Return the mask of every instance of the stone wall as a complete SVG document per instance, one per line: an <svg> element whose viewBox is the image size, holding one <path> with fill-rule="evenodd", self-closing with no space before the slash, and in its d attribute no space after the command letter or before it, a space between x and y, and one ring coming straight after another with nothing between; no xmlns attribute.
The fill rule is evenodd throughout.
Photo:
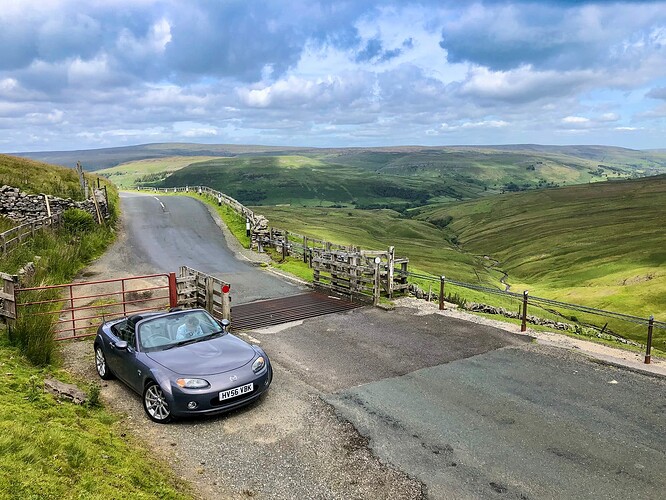
<svg viewBox="0 0 666 500"><path fill-rule="evenodd" d="M44 194L36 195L30 195L22 192L17 188L5 185L0 188L0 215L8 218L20 223L30 222L41 219L48 216L46 203ZM70 208L77 208L82 209L88 212L97 220L95 205L92 199L77 202L70 199L64 199L48 195L48 200L50 208L52 214L60 213ZM100 190L95 190L95 194L103 217L107 219L109 216L104 192Z"/></svg>

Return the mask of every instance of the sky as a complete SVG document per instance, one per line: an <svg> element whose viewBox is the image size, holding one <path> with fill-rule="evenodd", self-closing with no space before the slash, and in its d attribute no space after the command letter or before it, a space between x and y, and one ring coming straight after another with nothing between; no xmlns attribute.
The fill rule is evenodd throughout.
<svg viewBox="0 0 666 500"><path fill-rule="evenodd" d="M666 148L666 1L526 1L210 0L0 0L0 152L88 149L165 142L330 147L413 145L594 144L643 149Z"/></svg>

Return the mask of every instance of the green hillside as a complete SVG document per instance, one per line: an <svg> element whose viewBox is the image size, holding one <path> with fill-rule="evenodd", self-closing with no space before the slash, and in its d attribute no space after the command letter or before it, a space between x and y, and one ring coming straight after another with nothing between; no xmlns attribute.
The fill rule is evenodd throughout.
<svg viewBox="0 0 666 500"><path fill-rule="evenodd" d="M528 289L534 294L646 317L652 314L663 321L666 308L666 243L664 229L666 217L666 175L633 180L607 182L492 197L456 204L446 204L418 209L413 216L445 228L450 238L457 239L463 251L499 261L499 267L508 274L507 282L516 290Z"/></svg>
<svg viewBox="0 0 666 500"><path fill-rule="evenodd" d="M0 154L0 185L11 185L31 194L45 193L64 198L71 198L79 200L83 197L77 173L74 169L56 166L23 158Z"/></svg>
<svg viewBox="0 0 666 500"><path fill-rule="evenodd" d="M365 208L388 208L400 210L426 204L476 198L487 195L645 176L666 173L666 155L660 152L648 152L600 146L571 146L563 147L521 145L484 147L421 147L310 149L294 151L239 151L234 156L186 166L163 178L144 179L140 184L167 187L203 184L221 190L247 204L267 205L284 204L304 206L331 206ZM138 164L124 164L116 168L126 172Z"/></svg>
<svg viewBox="0 0 666 500"><path fill-rule="evenodd" d="M368 208L389 208L402 209L426 204L434 198L445 199L459 199L477 197L482 191L481 187L460 182L454 179L423 177L407 177L372 172L356 166L342 165L304 156L251 156L247 157L224 158L193 164L174 172L163 181L153 184L162 187L171 187L189 185L205 185L222 191L248 205L276 205L287 204L301 206L330 206Z"/></svg>

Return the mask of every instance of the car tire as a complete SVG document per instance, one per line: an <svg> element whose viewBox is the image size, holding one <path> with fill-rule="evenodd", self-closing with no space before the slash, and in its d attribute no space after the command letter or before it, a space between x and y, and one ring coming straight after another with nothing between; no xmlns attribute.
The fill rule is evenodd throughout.
<svg viewBox="0 0 666 500"><path fill-rule="evenodd" d="M100 345L95 345L95 363L97 372L100 378L104 380L108 380L114 378L113 374L109 368L103 351Z"/></svg>
<svg viewBox="0 0 666 500"><path fill-rule="evenodd" d="M167 423L174 419L162 388L154 382L150 382L144 389L143 398L143 403L144 409L148 417L153 421L159 423Z"/></svg>

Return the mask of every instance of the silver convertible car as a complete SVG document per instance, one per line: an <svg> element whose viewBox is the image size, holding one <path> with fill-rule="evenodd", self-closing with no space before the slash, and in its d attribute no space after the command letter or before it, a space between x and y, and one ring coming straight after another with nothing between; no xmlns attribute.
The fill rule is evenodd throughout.
<svg viewBox="0 0 666 500"><path fill-rule="evenodd" d="M116 377L142 396L144 408L149 418L156 422L165 423L177 417L224 412L247 404L259 398L268 388L272 380L272 368L268 357L260 347L252 345L227 332L229 321L219 322L203 309L193 309L168 312L139 314L103 323L98 329L94 343L95 361L98 374L103 379Z"/></svg>

